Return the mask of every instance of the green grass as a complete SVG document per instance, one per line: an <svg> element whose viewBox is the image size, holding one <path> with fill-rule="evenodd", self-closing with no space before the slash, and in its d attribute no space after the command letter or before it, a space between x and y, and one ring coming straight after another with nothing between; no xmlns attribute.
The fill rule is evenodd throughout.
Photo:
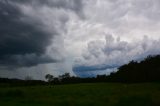
<svg viewBox="0 0 160 106"><path fill-rule="evenodd" d="M95 83L91 84L78 84L47 86L42 86L22 87L11 87L13 88L5 87L6 88L1 87L0 90L0 106L160 106L160 84L156 83L131 84L126 84L106 83Z"/></svg>

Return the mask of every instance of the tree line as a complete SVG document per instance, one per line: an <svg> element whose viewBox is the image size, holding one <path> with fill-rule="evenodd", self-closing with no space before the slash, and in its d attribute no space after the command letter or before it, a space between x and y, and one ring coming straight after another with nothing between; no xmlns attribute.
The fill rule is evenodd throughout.
<svg viewBox="0 0 160 106"><path fill-rule="evenodd" d="M119 68L117 72L115 73L113 73L109 76L108 76L110 80L114 81L123 82L129 82L127 83L132 82L130 83L135 82L160 82L160 55L156 55L158 56L149 56L142 61L138 62L136 61L132 61L127 64L120 67Z"/></svg>
<svg viewBox="0 0 160 106"><path fill-rule="evenodd" d="M45 77L47 81L35 80L28 76L25 80L16 79L0 78L0 86L2 86L7 83L9 87L10 86L25 86L36 85L61 84L80 83L86 83L105 82L111 82L126 83L130 83L149 82L160 82L160 55L155 55L157 56L149 56L143 60L141 61L132 61L127 64L123 65L124 66L119 67L117 72L113 72L109 75L97 75L96 77L88 78L82 78L74 76L72 76L68 73L66 73L57 77L52 76L54 75L48 74Z"/></svg>
<svg viewBox="0 0 160 106"><path fill-rule="evenodd" d="M117 72L113 72L109 75L97 75L97 77L89 78L81 78L73 76L69 76L71 75L69 73L65 73L64 75L57 77L52 76L54 75L47 74L46 76L46 80L47 78L48 82L56 84L74 83L83 83L100 82L112 82L129 83L147 82L160 82L160 55L155 55L157 56L149 56L143 60L141 61L131 61L127 64L123 65L124 66L119 67Z"/></svg>

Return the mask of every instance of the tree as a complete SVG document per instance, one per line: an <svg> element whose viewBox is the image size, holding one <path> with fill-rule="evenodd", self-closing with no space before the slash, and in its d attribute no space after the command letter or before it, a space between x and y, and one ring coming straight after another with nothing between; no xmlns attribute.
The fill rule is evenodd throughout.
<svg viewBox="0 0 160 106"><path fill-rule="evenodd" d="M54 76L49 74L48 74L44 77L46 78L48 82L50 82L54 80Z"/></svg>
<svg viewBox="0 0 160 106"><path fill-rule="evenodd" d="M61 79L71 78L70 77L70 73L66 73L60 76L58 77Z"/></svg>

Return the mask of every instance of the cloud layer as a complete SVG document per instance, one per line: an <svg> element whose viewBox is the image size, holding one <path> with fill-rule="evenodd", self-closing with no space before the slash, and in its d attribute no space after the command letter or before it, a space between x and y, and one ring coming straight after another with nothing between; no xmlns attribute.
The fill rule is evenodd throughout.
<svg viewBox="0 0 160 106"><path fill-rule="evenodd" d="M34 66L40 64L49 63L53 63L61 60L57 60L58 52L56 55L56 52L60 49L55 47L50 47L50 49L54 52L53 54L49 54L48 46L49 46L54 43L54 39L57 40L61 33L63 33L64 29L64 25L67 20L68 20L68 16L65 16L65 14L60 14L61 8L75 11L80 13L81 3L82 2L71 0L70 0L70 4L65 0L59 0L61 1L53 0L47 0L45 1L41 0L35 1L31 0L25 1L27 0L12 0L14 1L6 0L1 0L0 3L0 36L0 65L3 67L23 67ZM51 12L52 9L58 9L57 13L52 12L51 17L47 16L49 11ZM55 22L51 25L47 22L52 20L51 19ZM46 20L48 18L51 20ZM60 42L58 43L62 43L64 42Z"/></svg>
<svg viewBox="0 0 160 106"><path fill-rule="evenodd" d="M150 55L156 55L160 54L160 47L157 45L160 45L160 39L156 40L154 40L146 36L145 35L143 39L139 40L133 42L121 41L120 37L115 38L114 36L110 34L106 34L105 36L105 40L97 40L89 42L85 52L82 54L82 58L80 58L76 61L77 63L73 69L74 72L83 73L83 71L90 71L92 74L92 71L104 71L108 74L110 74L106 72L107 69L112 69L114 70L124 64L127 64L129 61L134 60L135 60L139 61ZM107 71L111 72L110 70Z"/></svg>
<svg viewBox="0 0 160 106"><path fill-rule="evenodd" d="M160 11L159 13L160 5L159 0L150 1L152 0L0 0L0 66L1 68L0 75L11 76L26 76L27 74L35 76L38 78L42 77L44 74L49 73L56 75L62 74L65 72L69 72L73 75L84 76L102 74L107 74L118 67L132 60L140 60L149 55L159 54L160 34ZM11 73L7 70L11 70L14 68L19 75ZM41 71L46 70L45 73Z"/></svg>

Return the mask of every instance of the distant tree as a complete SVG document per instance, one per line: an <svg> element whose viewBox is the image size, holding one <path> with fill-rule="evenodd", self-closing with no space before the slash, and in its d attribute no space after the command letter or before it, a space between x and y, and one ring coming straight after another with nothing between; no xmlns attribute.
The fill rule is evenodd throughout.
<svg viewBox="0 0 160 106"><path fill-rule="evenodd" d="M70 78L70 76L71 78L70 73L66 73L64 74L59 76L59 79L63 79Z"/></svg>
<svg viewBox="0 0 160 106"><path fill-rule="evenodd" d="M137 62L136 61L132 61L127 64L123 65L124 66L119 67L118 71L116 73L112 74L109 76L111 80L117 81L120 82L130 82L128 83L135 82L151 82L153 81L160 82L160 55L156 55L158 56L149 56L145 59L141 61Z"/></svg>
<svg viewBox="0 0 160 106"><path fill-rule="evenodd" d="M54 80L54 76L50 74L48 74L44 77L46 78L48 82L50 82Z"/></svg>
<svg viewBox="0 0 160 106"><path fill-rule="evenodd" d="M70 78L70 73L65 73L63 76L63 78Z"/></svg>

